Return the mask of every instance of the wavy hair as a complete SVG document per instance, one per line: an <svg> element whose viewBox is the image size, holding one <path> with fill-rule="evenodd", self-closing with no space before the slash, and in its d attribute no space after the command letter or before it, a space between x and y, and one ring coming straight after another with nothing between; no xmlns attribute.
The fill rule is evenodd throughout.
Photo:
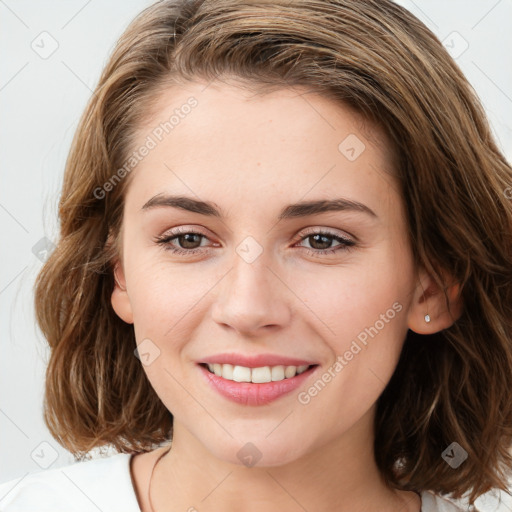
<svg viewBox="0 0 512 512"><path fill-rule="evenodd" d="M158 93L173 83L232 76L248 87L263 91L301 85L358 112L365 119L383 129L391 141L396 161L394 171L403 198L415 264L424 267L447 296L446 274L460 284L463 312L450 328L432 335L419 335L409 330L395 372L377 402L374 449L377 465L389 485L402 490L430 491L458 498L470 491L470 502L495 487L506 491L507 468L512 467L512 343L512 207L506 193L512 184L512 169L494 141L485 112L475 92L436 36L410 12L389 0L175 0L164 0L145 9L127 28L114 49L79 124L67 161L59 207L60 234L57 246L42 268L34 286L37 321L52 350L45 380L44 420L54 438L79 459L93 448L108 445L125 454L147 451L172 438L172 417L151 386L135 353L134 327L123 322L112 309L113 261L118 252L125 192L131 180L129 175L105 194L96 192L116 174L133 151L134 139ZM468 459L455 471L440 456L455 441L468 452Z"/></svg>

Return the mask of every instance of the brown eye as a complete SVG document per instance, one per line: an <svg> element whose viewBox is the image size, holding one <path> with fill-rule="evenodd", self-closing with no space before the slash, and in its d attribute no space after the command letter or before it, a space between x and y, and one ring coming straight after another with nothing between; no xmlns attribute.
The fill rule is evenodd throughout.
<svg viewBox="0 0 512 512"><path fill-rule="evenodd" d="M160 245L166 250L178 254L191 255L209 248L201 246L202 239L208 239L204 234L195 231L189 228L177 228L174 232L157 237L153 240Z"/></svg>
<svg viewBox="0 0 512 512"><path fill-rule="evenodd" d="M333 253L341 251L345 251L356 245L354 241L329 232L315 232L306 235L299 241L301 242L308 241L310 248L304 247L310 253L315 255L322 254ZM332 247L333 241L338 242L338 246Z"/></svg>
<svg viewBox="0 0 512 512"><path fill-rule="evenodd" d="M201 238L204 238L203 235L196 233L191 232L173 237L175 239L179 241L179 247L186 249L193 249L200 246Z"/></svg>
<svg viewBox="0 0 512 512"><path fill-rule="evenodd" d="M310 235L307 238L312 248L322 250L330 248L333 242L333 237L328 236L320 234Z"/></svg>

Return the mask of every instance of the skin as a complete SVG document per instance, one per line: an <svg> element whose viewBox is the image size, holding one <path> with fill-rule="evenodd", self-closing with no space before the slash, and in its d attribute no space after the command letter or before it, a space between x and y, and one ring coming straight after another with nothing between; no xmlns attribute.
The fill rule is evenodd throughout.
<svg viewBox="0 0 512 512"><path fill-rule="evenodd" d="M174 418L173 449L159 462L151 484L151 499L155 511L268 511L420 511L419 495L387 488L376 466L373 451L375 403L394 372L408 328L425 335L451 326L455 318L446 311L444 296L427 273L413 265L403 204L392 176L391 147L382 132L363 123L354 112L319 95L295 87L257 96L232 83L215 81L208 86L198 81L164 91L139 132L136 148L142 144L149 133L193 95L199 104L136 166L126 194L122 230L122 255L116 262L117 284L112 295L112 305L123 321L134 324L137 343L149 338L161 354L144 369L150 382ZM204 384L196 361L219 352L290 354L321 365L301 388L264 406L239 405L226 399ZM359 333L373 324L397 302L403 307L306 406L297 400L298 392L306 390L346 351ZM297 201L340 197L360 202L373 210L378 217L355 211L337 211L278 221L279 210ZM140 211L147 200L160 193L181 194L213 203L226 215L221 219L167 206ZM147 498L150 471L162 449L132 457L132 476L142 512L151 511ZM179 226L203 233L188 243L176 238L168 245L179 248L198 247L203 251L191 256L170 253L153 240ZM326 248L341 248L333 237L321 243L305 236L326 230L357 242L354 247L329 254L312 254ZM364 151L352 162L337 147L351 133L366 145ZM250 264L235 249L248 235L254 238L264 251ZM261 452L261 458L254 467L245 467L236 453L249 441ZM457 287L449 289L452 312L458 312ZM433 320L424 323L427 311Z"/></svg>

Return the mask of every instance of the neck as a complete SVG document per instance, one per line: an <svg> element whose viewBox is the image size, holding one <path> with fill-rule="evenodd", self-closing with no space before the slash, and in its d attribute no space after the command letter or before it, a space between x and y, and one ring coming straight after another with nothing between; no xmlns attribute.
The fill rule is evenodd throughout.
<svg viewBox="0 0 512 512"><path fill-rule="evenodd" d="M268 467L248 467L227 462L215 457L180 422L175 422L171 449L165 451L155 465L149 489L151 506L148 512L167 512L173 510L208 512L212 511L277 512L303 510L350 512L368 510L414 512L420 511L420 498L416 493L395 490L386 486L374 460L373 447L372 414L359 422L351 431L351 435L316 446L310 453L285 465Z"/></svg>

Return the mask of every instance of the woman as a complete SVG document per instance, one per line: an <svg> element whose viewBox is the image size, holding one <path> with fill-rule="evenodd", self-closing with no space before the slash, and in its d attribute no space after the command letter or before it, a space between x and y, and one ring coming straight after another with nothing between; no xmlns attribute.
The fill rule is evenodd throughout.
<svg viewBox="0 0 512 512"><path fill-rule="evenodd" d="M476 498L494 487L505 490L512 430L511 271L512 208L506 192L512 181L512 169L495 144L479 100L438 39L409 12L388 0L214 1L162 1L144 10L121 37L81 121L68 160L60 205L61 239L35 283L38 321L52 348L46 382L44 418L54 438L81 460L95 447L113 446L120 454L32 475L22 482L3 484L1 510L121 510L153 512L176 510L457 511L463 506L450 499L467 498L473 511Z"/></svg>

